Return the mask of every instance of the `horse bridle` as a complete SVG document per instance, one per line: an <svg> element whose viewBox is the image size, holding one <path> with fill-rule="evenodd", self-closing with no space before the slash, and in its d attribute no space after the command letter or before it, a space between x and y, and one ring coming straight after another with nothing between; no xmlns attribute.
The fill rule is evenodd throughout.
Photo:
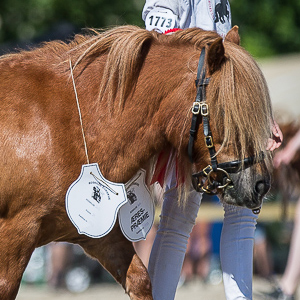
<svg viewBox="0 0 300 300"><path fill-rule="evenodd" d="M262 151L258 158L254 156L249 157L242 160L236 160L222 163L218 163L211 130L209 122L209 108L206 102L206 86L210 83L210 78L206 77L205 62L205 46L201 52L199 60L196 83L197 91L196 99L192 107L192 120L188 148L188 153L190 161L193 163L193 153L194 143L197 133L199 125L199 116L202 117L203 128L205 143L210 155L211 164L199 172L192 174L192 182L196 191L211 194L222 192L227 188L233 187L233 183L229 174L237 173L250 167L265 158Z"/></svg>

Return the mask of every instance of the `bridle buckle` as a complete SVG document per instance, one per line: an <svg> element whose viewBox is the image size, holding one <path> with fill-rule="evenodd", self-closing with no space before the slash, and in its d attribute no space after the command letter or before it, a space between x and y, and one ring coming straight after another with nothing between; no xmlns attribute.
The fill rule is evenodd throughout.
<svg viewBox="0 0 300 300"><path fill-rule="evenodd" d="M213 169L211 165L208 165L207 167L202 170L202 171L205 176L209 176L208 175Z"/></svg>
<svg viewBox="0 0 300 300"><path fill-rule="evenodd" d="M202 117L203 116L208 116L209 112L208 104L206 103L201 103L201 107L200 108Z"/></svg>
<svg viewBox="0 0 300 300"><path fill-rule="evenodd" d="M204 140L205 138L205 144L207 148L212 148L214 145L212 136L205 136Z"/></svg>
<svg viewBox="0 0 300 300"><path fill-rule="evenodd" d="M200 113L201 109L201 103L197 102L194 102L192 108L192 112L194 115L198 115Z"/></svg>
<svg viewBox="0 0 300 300"><path fill-rule="evenodd" d="M192 106L192 113L195 115L197 115L201 113L202 116L208 116L209 114L209 108L207 103L203 103L195 101Z"/></svg>

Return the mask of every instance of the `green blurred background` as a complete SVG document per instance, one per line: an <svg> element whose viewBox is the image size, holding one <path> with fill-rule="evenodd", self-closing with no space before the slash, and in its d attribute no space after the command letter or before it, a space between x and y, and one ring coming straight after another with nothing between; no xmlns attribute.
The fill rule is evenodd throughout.
<svg viewBox="0 0 300 300"><path fill-rule="evenodd" d="M143 0L28 0L0 0L0 42L2 53L16 47L22 47L30 43L37 43L41 41L55 39L64 39L86 27L101 28L113 25L133 24L142 26L141 13L144 2ZM239 26L243 45L254 57L263 57L287 53L300 52L300 0L230 0L231 5L233 24Z"/></svg>

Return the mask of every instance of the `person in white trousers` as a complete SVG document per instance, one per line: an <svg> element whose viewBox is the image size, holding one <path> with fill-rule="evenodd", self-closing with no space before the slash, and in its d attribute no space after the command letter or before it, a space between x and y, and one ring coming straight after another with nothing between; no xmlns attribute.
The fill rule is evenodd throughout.
<svg viewBox="0 0 300 300"><path fill-rule="evenodd" d="M154 300L174 300L189 236L194 225L203 194L191 192L185 207L180 207L177 200L178 196L176 186L175 165L168 176L159 226L150 256L148 268L152 284ZM252 299L253 248L254 240L254 234L257 217L250 209L224 204L224 219L221 239L220 252L224 286L227 300ZM229 4L227 0L146 0L142 15L147 30L155 30L161 33L173 28L182 28L197 27L207 30L215 30L224 38L231 27L231 13ZM275 136L279 141L272 140L268 146L268 150L273 150L281 144L282 136L281 132L276 123L273 130Z"/></svg>

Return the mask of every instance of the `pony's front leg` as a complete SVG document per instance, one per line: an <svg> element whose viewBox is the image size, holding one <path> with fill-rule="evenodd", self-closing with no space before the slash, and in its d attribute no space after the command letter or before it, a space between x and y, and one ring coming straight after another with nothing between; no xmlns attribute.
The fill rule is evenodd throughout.
<svg viewBox="0 0 300 300"><path fill-rule="evenodd" d="M30 212L30 215L20 211L14 218L0 218L0 300L14 300L18 292L23 273L27 265L33 251L35 247L35 243L37 238L38 228L37 223L31 218L32 212Z"/></svg>
<svg viewBox="0 0 300 300"><path fill-rule="evenodd" d="M80 244L88 254L95 258L97 258L102 265L109 271L116 280L118 282L122 285L126 292L132 300L153 300L150 278L146 268L135 252L132 243L127 240L123 235L118 225L116 225L114 229L106 236L100 239L87 239L80 242Z"/></svg>
<svg viewBox="0 0 300 300"><path fill-rule="evenodd" d="M136 253L133 256L126 274L126 278L125 289L128 294L132 300L134 299L145 300L153 300L152 293L152 288L150 278L146 269L141 260Z"/></svg>

